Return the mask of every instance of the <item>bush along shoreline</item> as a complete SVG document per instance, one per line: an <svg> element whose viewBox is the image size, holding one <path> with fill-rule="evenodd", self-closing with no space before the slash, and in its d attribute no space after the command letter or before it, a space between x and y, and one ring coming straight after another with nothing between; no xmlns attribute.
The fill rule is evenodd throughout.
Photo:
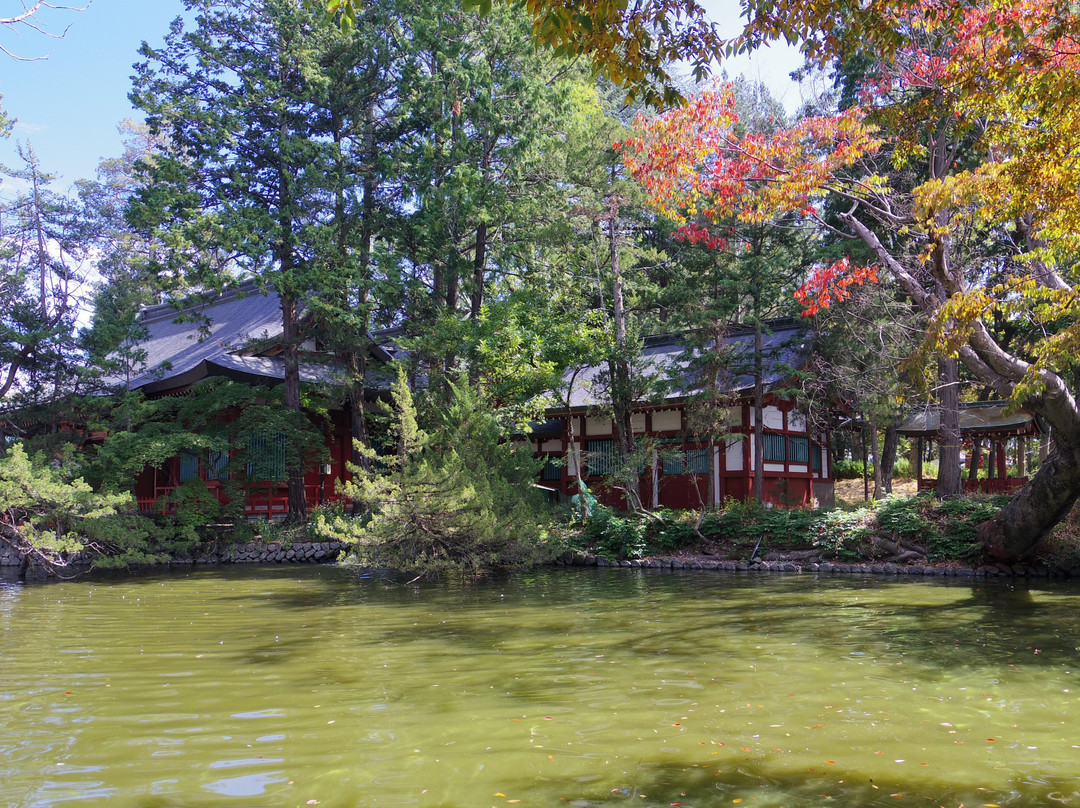
<svg viewBox="0 0 1080 808"><path fill-rule="evenodd" d="M711 570L736 572L835 573L953 577L1013 577L1080 578L1080 512L1069 515L1041 545L1040 555L1015 564L995 563L984 558L976 537L978 525L998 512L1006 497L971 497L943 502L924 495L890 498L856 507L815 510L768 508L730 500L723 509L701 513L678 511L621 513L596 505L585 518L567 512L549 522L543 547L517 569L540 565L675 570ZM131 558L93 553L82 547L75 554L55 553L31 565L36 577L75 577L95 566L136 568L163 565L339 563L371 569L363 541L345 539L321 530L319 519L300 527L273 523L211 526L197 530L195 540ZM23 552L0 541L0 567L25 567ZM464 577L477 577L514 569L502 566Z"/></svg>
<svg viewBox="0 0 1080 808"><path fill-rule="evenodd" d="M924 496L896 497L858 507L821 510L765 508L752 503L730 502L721 510L704 514L663 510L654 514L620 514L599 506L584 520L571 525L566 540L568 548L554 563L566 566L615 566L633 568L702 569L745 571L904 574L969 577L1080 577L1080 514L1071 514L1041 546L1037 556L1010 564L986 559L977 540L977 527L1001 508L1008 497L972 497L943 501Z"/></svg>

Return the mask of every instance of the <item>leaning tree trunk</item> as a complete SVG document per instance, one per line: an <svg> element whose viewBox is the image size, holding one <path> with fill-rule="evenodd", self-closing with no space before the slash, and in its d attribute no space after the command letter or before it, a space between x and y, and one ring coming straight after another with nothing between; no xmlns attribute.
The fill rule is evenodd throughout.
<svg viewBox="0 0 1080 808"><path fill-rule="evenodd" d="M1007 561L1017 560L1028 556L1073 507L1080 493L1080 447L1068 447L1055 443L1054 448L1031 480L1013 496L1005 507L995 516L980 526L978 535L990 556Z"/></svg>

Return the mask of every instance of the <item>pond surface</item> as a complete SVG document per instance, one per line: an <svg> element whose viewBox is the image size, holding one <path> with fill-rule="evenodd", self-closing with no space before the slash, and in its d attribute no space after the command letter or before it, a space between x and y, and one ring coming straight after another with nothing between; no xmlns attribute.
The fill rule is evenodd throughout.
<svg viewBox="0 0 1080 808"><path fill-rule="evenodd" d="M148 808L220 806L419 806L427 808L506 806L975 806L1080 805L1080 587L987 583L609 570L547 571L493 584L401 586L331 567L230 567L23 586L0 580L0 805L27 807L79 804Z"/></svg>

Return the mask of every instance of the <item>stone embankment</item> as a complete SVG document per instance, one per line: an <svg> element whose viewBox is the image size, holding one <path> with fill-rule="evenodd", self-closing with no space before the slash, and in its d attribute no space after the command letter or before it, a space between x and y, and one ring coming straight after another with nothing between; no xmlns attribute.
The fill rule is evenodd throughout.
<svg viewBox="0 0 1080 808"><path fill-rule="evenodd" d="M616 561L585 553L565 553L554 562L558 566L616 567L679 570L708 570L738 572L769 572L831 574L841 573L903 576L908 575L966 578L1015 577L1054 578L1080 578L1080 568L1066 569L1054 569L1040 564L992 564L969 567L950 564L940 564L850 563L813 560L774 560L760 559L752 561L719 560L696 556L652 558Z"/></svg>
<svg viewBox="0 0 1080 808"><path fill-rule="evenodd" d="M338 542L297 542L291 543L269 542L250 542L237 544L217 543L200 549L191 555L174 557L169 563L178 564L282 563L325 563L337 561L344 553L348 545ZM0 566L19 566L21 558L17 551L7 546L0 546ZM69 560L69 563L77 564L79 560Z"/></svg>
<svg viewBox="0 0 1080 808"><path fill-rule="evenodd" d="M203 549L189 558L177 558L174 563L187 561L198 564L259 563L323 563L337 561L347 547L346 543L334 542L300 542L288 543L272 542L264 544L258 541L239 544L224 544L216 548Z"/></svg>

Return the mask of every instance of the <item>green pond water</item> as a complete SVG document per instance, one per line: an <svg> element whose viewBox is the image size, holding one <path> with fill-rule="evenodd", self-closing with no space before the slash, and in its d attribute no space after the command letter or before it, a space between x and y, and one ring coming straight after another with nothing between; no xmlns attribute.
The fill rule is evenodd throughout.
<svg viewBox="0 0 1080 808"><path fill-rule="evenodd" d="M481 585L400 585L331 567L234 567L25 585L0 580L0 806L59 806L74 803L141 808L219 806L607 806L1080 806L1080 588L1064 583L1010 584L617 570L548 571Z"/></svg>

